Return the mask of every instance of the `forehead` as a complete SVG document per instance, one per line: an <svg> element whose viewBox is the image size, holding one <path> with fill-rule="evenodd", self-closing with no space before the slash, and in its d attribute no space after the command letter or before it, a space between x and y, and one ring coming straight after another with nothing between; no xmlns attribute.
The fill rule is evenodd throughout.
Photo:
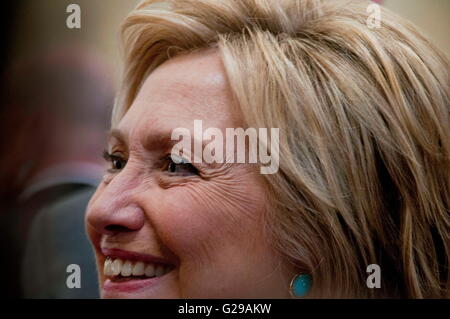
<svg viewBox="0 0 450 319"><path fill-rule="evenodd" d="M214 51L205 51L188 54L171 59L156 69L145 81L134 102L118 126L118 129L128 136L170 131L179 127L187 128L193 130L194 120L202 120L205 127L216 127L223 129L236 126L240 117L234 103L229 85L222 62L218 53Z"/></svg>

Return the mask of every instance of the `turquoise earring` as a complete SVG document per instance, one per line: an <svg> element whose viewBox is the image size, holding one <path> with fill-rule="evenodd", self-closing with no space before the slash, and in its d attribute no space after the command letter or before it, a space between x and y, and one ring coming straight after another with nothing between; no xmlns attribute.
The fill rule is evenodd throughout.
<svg viewBox="0 0 450 319"><path fill-rule="evenodd" d="M311 275L307 274L297 274L299 275L295 275L291 282L290 287L290 292L293 298L302 298L306 296L309 292L311 288L312 284L312 279Z"/></svg>

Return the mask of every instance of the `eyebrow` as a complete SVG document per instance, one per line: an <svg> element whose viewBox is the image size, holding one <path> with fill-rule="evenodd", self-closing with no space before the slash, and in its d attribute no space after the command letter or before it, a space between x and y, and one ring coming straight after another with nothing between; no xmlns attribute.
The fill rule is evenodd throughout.
<svg viewBox="0 0 450 319"><path fill-rule="evenodd" d="M160 130L144 136L140 141L141 145L148 150L161 149L169 147L173 147L179 140L172 140L171 138L172 134L172 130ZM108 137L108 141L111 142L111 139L115 139L128 147L129 141L127 134L119 129L115 128L108 131L107 135Z"/></svg>
<svg viewBox="0 0 450 319"><path fill-rule="evenodd" d="M179 141L171 139L172 134L172 130L165 130L163 131L157 131L151 134L146 135L142 138L141 143L145 149L149 150L158 149L162 149L170 147L172 147Z"/></svg>

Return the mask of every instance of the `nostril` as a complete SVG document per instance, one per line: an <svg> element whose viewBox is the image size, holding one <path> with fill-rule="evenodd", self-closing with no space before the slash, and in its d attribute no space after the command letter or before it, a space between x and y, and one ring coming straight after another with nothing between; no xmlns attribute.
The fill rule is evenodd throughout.
<svg viewBox="0 0 450 319"><path fill-rule="evenodd" d="M126 232L131 230L129 228L119 225L109 225L105 227L105 231L106 230L110 232L116 233L121 232Z"/></svg>
<svg viewBox="0 0 450 319"><path fill-rule="evenodd" d="M127 203L124 206L123 203L115 204L114 202L103 200L102 201L98 200L96 206L90 208L87 214L87 222L99 233L111 235L116 233L136 231L142 228L145 223L144 211L137 205L133 203ZM121 199L119 200L123 201L125 200Z"/></svg>

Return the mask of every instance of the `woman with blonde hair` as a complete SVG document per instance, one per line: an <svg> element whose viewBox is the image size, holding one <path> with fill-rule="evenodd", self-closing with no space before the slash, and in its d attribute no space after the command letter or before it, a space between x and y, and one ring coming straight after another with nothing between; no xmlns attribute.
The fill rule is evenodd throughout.
<svg viewBox="0 0 450 319"><path fill-rule="evenodd" d="M111 166L90 203L86 217L87 230L96 252L102 298L289 298L448 298L450 294L450 212L450 93L449 60L412 25L383 8L379 25L368 25L370 1L283 0L175 0L164 3L148 0L140 3L123 24L124 76L115 106L109 145L105 156ZM205 128L279 128L279 168L277 173L262 175L253 163L208 163L176 158L172 154L174 128L185 128L192 132L194 120L201 120ZM258 147L272 146L261 142Z"/></svg>

